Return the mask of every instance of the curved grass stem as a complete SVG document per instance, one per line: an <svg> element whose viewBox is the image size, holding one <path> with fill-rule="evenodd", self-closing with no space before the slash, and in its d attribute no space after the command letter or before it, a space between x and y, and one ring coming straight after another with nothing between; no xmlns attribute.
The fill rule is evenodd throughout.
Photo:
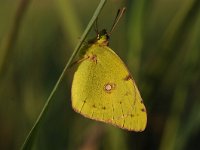
<svg viewBox="0 0 200 150"><path fill-rule="evenodd" d="M80 40L76 46L71 56L65 66L59 78L56 83L47 100L44 106L35 123L31 129L24 142L21 148L21 150L24 150L31 149L32 145L33 142L37 132L41 124L41 123L44 119L49 107L50 102L52 102L52 98L58 88L66 72L66 71L69 67L71 63L79 51L83 42L91 29L96 19L100 13L103 7L106 2L106 0L101 0L92 17Z"/></svg>

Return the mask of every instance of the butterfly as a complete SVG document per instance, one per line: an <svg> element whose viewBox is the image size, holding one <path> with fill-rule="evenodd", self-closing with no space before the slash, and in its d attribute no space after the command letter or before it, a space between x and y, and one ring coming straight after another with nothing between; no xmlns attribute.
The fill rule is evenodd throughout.
<svg viewBox="0 0 200 150"><path fill-rule="evenodd" d="M104 29L98 33L96 37L88 42L82 49L81 61L79 62L77 70L75 72L72 84L71 94L72 104L73 109L77 112L88 118L99 121L111 124L123 129L137 132L142 131L146 128L147 120L147 115L145 106L142 99L139 91L133 78L125 65L118 55L108 46L110 36L107 31Z"/></svg>

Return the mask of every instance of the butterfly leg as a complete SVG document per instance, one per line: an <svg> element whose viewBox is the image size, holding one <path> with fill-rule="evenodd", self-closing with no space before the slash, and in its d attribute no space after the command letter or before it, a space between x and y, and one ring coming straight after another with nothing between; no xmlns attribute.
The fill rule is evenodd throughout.
<svg viewBox="0 0 200 150"><path fill-rule="evenodd" d="M70 68L76 64L78 64L82 62L87 59L89 59L89 55L88 57L84 57L80 59L77 60L71 64L70 64L69 68Z"/></svg>
<svg viewBox="0 0 200 150"><path fill-rule="evenodd" d="M97 55L93 54L88 54L90 55L85 55L84 59L85 58L84 60L88 59L96 64L97 64Z"/></svg>

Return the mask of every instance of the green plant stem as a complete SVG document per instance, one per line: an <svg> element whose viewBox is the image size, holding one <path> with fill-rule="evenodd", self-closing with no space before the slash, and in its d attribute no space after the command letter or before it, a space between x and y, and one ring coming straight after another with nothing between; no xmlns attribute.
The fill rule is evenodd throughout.
<svg viewBox="0 0 200 150"><path fill-rule="evenodd" d="M127 57L128 59L128 63L131 69L131 71L134 70L134 79L138 80L139 75L139 70L141 66L140 66L141 61L141 57L143 42L142 32L143 20L142 18L144 10L145 2L145 0L142 0L138 1L134 1L132 6L130 9L130 14L133 19L129 22L128 35L129 36L128 38L132 40L129 40L129 49Z"/></svg>
<svg viewBox="0 0 200 150"><path fill-rule="evenodd" d="M23 144L21 149L24 150L31 149L32 143L37 132L41 123L44 119L45 114L46 114L53 96L55 93L65 74L68 68L79 51L83 42L91 29L96 19L101 11L103 7L106 2L106 0L101 0L95 12L83 34L80 40L76 46L75 49L72 54L68 61L55 85L48 98L44 106L35 123L30 131Z"/></svg>

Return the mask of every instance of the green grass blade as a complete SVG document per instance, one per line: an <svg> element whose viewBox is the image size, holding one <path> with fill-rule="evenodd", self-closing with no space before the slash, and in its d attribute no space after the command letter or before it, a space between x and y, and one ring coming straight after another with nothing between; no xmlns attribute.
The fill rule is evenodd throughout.
<svg viewBox="0 0 200 150"><path fill-rule="evenodd" d="M28 10L29 4L30 4L30 0L21 0L18 7L15 15L13 19L12 25L9 32L5 35L3 40L1 41L0 46L0 77L3 76L4 72L6 72L6 70L9 66L10 62L12 58L12 56L17 39L21 26L22 23L27 10Z"/></svg>
<svg viewBox="0 0 200 150"><path fill-rule="evenodd" d="M82 36L80 40L76 46L74 51L73 52L61 74L55 85L46 102L44 106L35 123L30 131L23 144L21 149L24 150L31 149L32 145L33 142L37 132L41 124L41 123L44 119L46 113L47 113L49 105L52 99L52 98L56 91L64 76L66 72L66 71L76 55L79 51L83 42L91 29L96 19L101 11L103 7L106 2L106 0L101 0L89 23Z"/></svg>

